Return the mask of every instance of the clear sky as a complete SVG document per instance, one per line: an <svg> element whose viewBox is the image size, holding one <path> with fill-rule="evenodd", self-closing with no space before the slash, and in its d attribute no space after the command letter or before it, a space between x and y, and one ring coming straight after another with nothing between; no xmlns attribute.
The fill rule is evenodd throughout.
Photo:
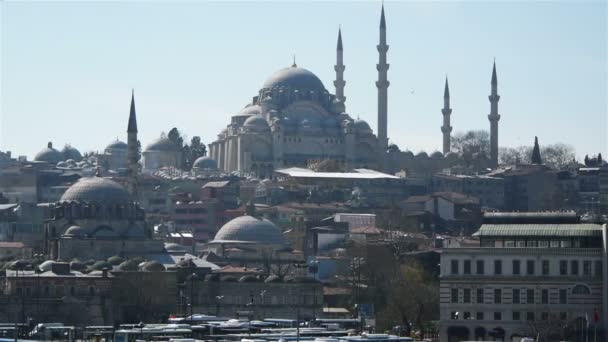
<svg viewBox="0 0 608 342"><path fill-rule="evenodd" d="M252 97L272 72L290 65L295 53L298 65L315 72L333 94L335 52L338 24L343 28L347 113L368 121L376 132L376 67L380 2L339 1L327 2L300 2L106 1L24 2L2 1L1 5L1 85L0 150L10 150L16 155L32 156L51 140L58 149L68 142L82 151L102 150L113 139L125 140L131 88L135 88L139 133L143 146L175 125L189 137L199 135L207 144ZM574 146L579 156L601 152L607 156L607 6L605 1L484 1L465 2L385 1L389 51L389 138L403 149L434 151L440 149L444 77L449 74L454 132L488 128L489 96L492 59L496 58L499 86L500 146L530 145L537 134L541 144L564 142Z"/></svg>

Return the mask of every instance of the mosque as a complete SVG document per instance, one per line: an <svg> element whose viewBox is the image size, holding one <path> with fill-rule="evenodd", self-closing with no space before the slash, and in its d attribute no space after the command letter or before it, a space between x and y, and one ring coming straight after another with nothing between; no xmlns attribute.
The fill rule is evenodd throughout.
<svg viewBox="0 0 608 342"><path fill-rule="evenodd" d="M335 94L330 93L319 78L312 72L296 65L295 60L292 66L277 71L266 80L256 96L239 112L231 117L230 123L218 135L216 140L209 144L210 157L217 162L218 168L227 172L236 171L253 174L263 178L270 176L275 169L290 167L307 167L326 159L337 161L346 170L357 168L370 168L392 173L402 170L411 170L410 174L429 175L461 163L461 157L451 152L450 137L452 129L450 122L451 109L447 79L444 92L443 125L441 129L443 140L443 152L437 151L429 155L423 151L416 155L408 151L402 152L388 146L387 127L388 88L390 84L388 77L386 22L383 6L380 19L378 52L379 60L377 66L378 78L376 82L378 103L377 135L366 121L352 118L346 111L344 89L346 83L344 79L343 47L341 29L338 34L334 84ZM488 117L491 124L491 156L480 155L476 157L484 167L496 167L498 160L498 96L496 92L496 71L494 66L492 78L491 113Z"/></svg>

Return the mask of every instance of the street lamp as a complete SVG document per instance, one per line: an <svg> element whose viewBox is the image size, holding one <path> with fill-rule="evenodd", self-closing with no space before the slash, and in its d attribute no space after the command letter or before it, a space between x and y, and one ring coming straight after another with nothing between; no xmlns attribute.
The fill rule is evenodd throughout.
<svg viewBox="0 0 608 342"><path fill-rule="evenodd" d="M190 320L193 321L193 308L194 302L193 298L194 286L194 281L198 279L198 275L196 273L192 273L190 276L190 280L191 284L190 289Z"/></svg>
<svg viewBox="0 0 608 342"><path fill-rule="evenodd" d="M262 290L260 293L261 303L261 308L263 308L263 306L265 303L265 296L267 291L266 290ZM262 320L264 319L264 315L262 313L261 316Z"/></svg>

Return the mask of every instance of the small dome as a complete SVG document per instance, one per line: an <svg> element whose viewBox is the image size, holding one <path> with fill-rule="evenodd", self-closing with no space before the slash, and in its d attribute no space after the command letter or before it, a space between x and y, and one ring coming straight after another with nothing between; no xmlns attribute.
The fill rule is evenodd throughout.
<svg viewBox="0 0 608 342"><path fill-rule="evenodd" d="M372 130L367 122L363 120L358 119L354 121L354 126L357 131L364 133L371 133L372 131Z"/></svg>
<svg viewBox="0 0 608 342"><path fill-rule="evenodd" d="M179 151L180 147L175 144L174 142L169 139L165 137L162 137L155 140L146 146L146 147L145 151Z"/></svg>
<svg viewBox="0 0 608 342"><path fill-rule="evenodd" d="M128 204L133 202L131 196L125 188L116 182L109 179L98 177L88 177L79 179L76 183L69 187L60 199L60 202L69 202L73 201L80 202L95 202L101 204L115 205L116 204Z"/></svg>
<svg viewBox="0 0 608 342"><path fill-rule="evenodd" d="M405 151L403 152L402 152L404 156L404 157L409 158L414 158L414 156L413 152L409 151Z"/></svg>
<svg viewBox="0 0 608 342"><path fill-rule="evenodd" d="M205 156L197 158L193 164L193 168L197 168L203 170L213 170L217 169L217 162L210 157L208 156Z"/></svg>
<svg viewBox="0 0 608 342"><path fill-rule="evenodd" d="M282 69L276 72L264 82L263 88L271 88L284 87L301 90L313 90L321 92L325 92L326 91L324 86L320 79L313 73L306 69L295 66Z"/></svg>
<svg viewBox="0 0 608 342"><path fill-rule="evenodd" d="M164 266L160 263L156 261L151 261L144 263L144 265L142 266L142 270L146 272L162 272L166 270Z"/></svg>
<svg viewBox="0 0 608 342"><path fill-rule="evenodd" d="M105 150L125 150L125 152L128 148L128 145L124 142L117 139L106 146Z"/></svg>
<svg viewBox="0 0 608 342"><path fill-rule="evenodd" d="M250 117L244 122L243 126L247 128L250 128L256 130L268 130L269 128L268 122L260 115L255 115Z"/></svg>
<svg viewBox="0 0 608 342"><path fill-rule="evenodd" d="M105 261L98 261L89 267L89 270L94 271L99 271L105 269L111 269L113 268L111 264Z"/></svg>
<svg viewBox="0 0 608 342"><path fill-rule="evenodd" d="M109 258L108 257L107 262L110 264L114 266L117 266L121 264L125 261L124 259L118 256L113 256Z"/></svg>
<svg viewBox="0 0 608 342"><path fill-rule="evenodd" d="M165 250L169 252L184 252L186 251L184 246L181 245L176 243L166 243L165 246Z"/></svg>
<svg viewBox="0 0 608 342"><path fill-rule="evenodd" d="M270 221L264 218L260 218L246 215L235 218L224 225L217 233L213 241L212 242L220 243L225 242L245 242L265 244L278 244L283 245L288 244L282 234L280 229Z"/></svg>
<svg viewBox="0 0 608 342"><path fill-rule="evenodd" d="M77 161L78 162L82 160L82 156L80 152L75 148L69 145L65 145L61 152L64 160L69 161L67 160L72 160L73 162Z"/></svg>
<svg viewBox="0 0 608 342"><path fill-rule="evenodd" d="M241 115L252 115L261 114L261 108L260 106L256 104L257 105L249 105L242 109L239 113Z"/></svg>
<svg viewBox="0 0 608 342"><path fill-rule="evenodd" d="M445 154L445 158L447 159L454 160L452 159L457 159L459 157L457 153L453 152L449 152Z"/></svg>
<svg viewBox="0 0 608 342"><path fill-rule="evenodd" d="M428 154L425 152L418 152L420 153L416 154L416 158L420 159L424 159L428 158Z"/></svg>
<svg viewBox="0 0 608 342"><path fill-rule="evenodd" d="M238 282L245 283L258 282L258 278L256 276L252 275L245 275L240 278L239 278Z"/></svg>
<svg viewBox="0 0 608 342"><path fill-rule="evenodd" d="M70 269L76 271L82 271L86 269L86 265L83 263L77 260L74 260L70 262Z"/></svg>
<svg viewBox="0 0 608 342"><path fill-rule="evenodd" d="M218 274L214 273L210 274L205 275L204 281L209 282L216 282L220 280L220 278Z"/></svg>
<svg viewBox="0 0 608 342"><path fill-rule="evenodd" d="M44 272L49 271L52 269L52 265L56 263L55 262L54 260L48 260L46 261L45 261L38 266L39 269Z"/></svg>
<svg viewBox="0 0 608 342"><path fill-rule="evenodd" d="M53 163L51 164L56 164L61 161L65 159L62 153L55 149L53 147L51 142L49 142L46 148L37 153L35 157L34 158L35 161Z"/></svg>
<svg viewBox="0 0 608 342"><path fill-rule="evenodd" d="M83 237L87 234L87 230L79 226L75 225L70 227L62 234L65 236L79 237Z"/></svg>
<svg viewBox="0 0 608 342"><path fill-rule="evenodd" d="M443 154L441 152L437 151L436 151L431 154L431 158L438 159L443 158Z"/></svg>
<svg viewBox="0 0 608 342"><path fill-rule="evenodd" d="M126 261L125 261L118 266L118 270L123 271L137 271L138 269L138 261L134 259L130 259Z"/></svg>

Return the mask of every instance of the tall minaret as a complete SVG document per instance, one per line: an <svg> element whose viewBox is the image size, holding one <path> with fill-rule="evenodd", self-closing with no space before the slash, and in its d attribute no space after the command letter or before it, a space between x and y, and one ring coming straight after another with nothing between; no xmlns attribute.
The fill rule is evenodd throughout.
<svg viewBox="0 0 608 342"><path fill-rule="evenodd" d="M498 123L500 119L500 115L498 113L498 102L500 98L497 92L497 85L496 66L494 61L491 84L491 95L489 96L489 100L491 104L491 112L488 116L490 123L490 158L492 167L496 167L498 164Z"/></svg>
<svg viewBox="0 0 608 342"><path fill-rule="evenodd" d="M336 64L334 68L336 72L336 79L334 82L336 93L335 94L337 99L343 103L345 103L346 98L344 95L344 86L345 88L344 73L345 67L343 63L343 49L341 33L341 29L339 29L337 45L337 55Z"/></svg>
<svg viewBox="0 0 608 342"><path fill-rule="evenodd" d="M378 147L380 170L385 170L385 157L388 143L387 132L387 91L390 83L387 79L387 72L389 68L389 64L387 62L387 52L389 47L386 43L386 26L384 10L384 6L382 5L380 25L380 29L379 44L376 46L379 53L379 63L377 64L378 76L378 80L376 83L378 90Z"/></svg>
<svg viewBox="0 0 608 342"><path fill-rule="evenodd" d="M451 136L452 128L450 125L450 117L452 110L450 107L450 97L449 92L448 79L446 75L444 94L444 108L441 110L443 115L443 125L441 129L443 136L443 155L451 151Z"/></svg>
<svg viewBox="0 0 608 342"><path fill-rule="evenodd" d="M138 133L137 126L136 113L134 99L134 92L132 89L132 96L130 110L127 133L128 135L127 143L128 147L127 152L127 187L132 196L137 200L137 175L139 171L139 150L137 134Z"/></svg>

